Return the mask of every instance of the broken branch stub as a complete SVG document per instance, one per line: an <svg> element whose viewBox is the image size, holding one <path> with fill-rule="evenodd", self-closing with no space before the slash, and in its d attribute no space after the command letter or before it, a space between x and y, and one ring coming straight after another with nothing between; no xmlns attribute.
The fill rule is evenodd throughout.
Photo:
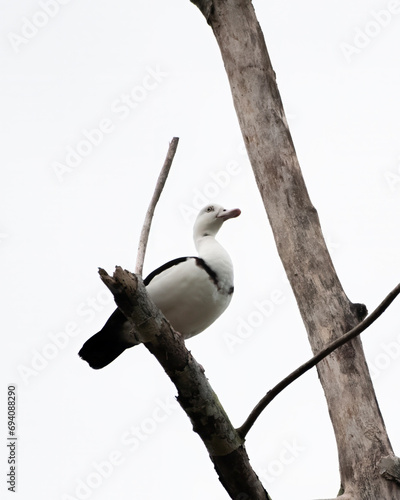
<svg viewBox="0 0 400 500"><path fill-rule="evenodd" d="M202 438L211 455L226 455L241 446L243 442L230 422L228 417L204 374L204 371L186 348L183 337L172 328L170 324L150 298L140 277L117 266L113 276L109 276L103 269L99 271L102 280L112 293L118 306L126 317L135 325L139 339L158 360L178 389L178 401L191 419L194 429Z"/></svg>

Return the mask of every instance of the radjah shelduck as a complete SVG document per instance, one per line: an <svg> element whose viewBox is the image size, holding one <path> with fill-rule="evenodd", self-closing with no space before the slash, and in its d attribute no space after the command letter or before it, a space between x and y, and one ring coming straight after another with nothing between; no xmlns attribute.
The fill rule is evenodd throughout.
<svg viewBox="0 0 400 500"><path fill-rule="evenodd" d="M234 290L232 261L227 252L215 238L219 230L225 221L239 216L241 212L238 208L228 210L217 204L209 204L200 211L196 219L193 230L193 236L198 255L177 258L168 262L155 270L146 277L144 283L151 298L171 324L173 328L187 339L200 333L210 326L228 307ZM121 311L117 308L100 331L87 340L79 352L80 357L89 363L92 368L97 369L103 368L117 358L124 350L138 344L131 335L132 326Z"/></svg>

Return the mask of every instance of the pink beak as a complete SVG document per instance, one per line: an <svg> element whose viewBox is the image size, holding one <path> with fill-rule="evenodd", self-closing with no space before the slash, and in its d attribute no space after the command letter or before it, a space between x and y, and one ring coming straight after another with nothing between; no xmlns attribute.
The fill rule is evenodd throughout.
<svg viewBox="0 0 400 500"><path fill-rule="evenodd" d="M229 210L223 210L219 216L218 214L218 218L222 218L225 221L229 219L238 217L241 213L241 210L237 208Z"/></svg>

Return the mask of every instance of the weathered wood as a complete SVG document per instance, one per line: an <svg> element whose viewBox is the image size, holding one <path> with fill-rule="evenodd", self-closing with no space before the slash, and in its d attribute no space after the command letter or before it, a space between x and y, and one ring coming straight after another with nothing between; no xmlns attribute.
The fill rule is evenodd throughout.
<svg viewBox="0 0 400 500"><path fill-rule="evenodd" d="M146 348L155 356L177 388L178 392L178 401L191 420L194 430L202 439L214 464L220 480L232 499L269 500L269 497L251 466L242 440L234 428L207 379L202 368L187 349L182 336L173 330L170 324L149 297L141 278L117 266L112 278L102 269L98 270L102 280L114 295L115 302L124 314L135 326L135 331L138 341L143 342Z"/></svg>
<svg viewBox="0 0 400 500"><path fill-rule="evenodd" d="M317 213L310 200L297 158L262 31L256 18L252 3L248 0L219 0L195 2L206 17L219 45L231 88L234 104L249 157L274 235L279 254L296 298L314 355L329 343L354 327L366 315L365 307L353 304L346 295L336 273L323 237ZM341 479L345 494L356 499L392 499L400 497L400 489L396 483L382 479L376 464L382 457L393 453L378 405L363 352L361 340L357 338L346 344L319 363L318 372L324 391L337 442Z"/></svg>
<svg viewBox="0 0 400 500"><path fill-rule="evenodd" d="M386 479L390 481L395 481L400 484L400 458L393 456L386 456L388 457L383 457L379 463L379 470L381 475Z"/></svg>

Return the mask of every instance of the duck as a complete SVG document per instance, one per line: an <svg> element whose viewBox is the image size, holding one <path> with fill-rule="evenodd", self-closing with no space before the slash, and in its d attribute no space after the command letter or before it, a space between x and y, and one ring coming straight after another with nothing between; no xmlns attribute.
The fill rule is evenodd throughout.
<svg viewBox="0 0 400 500"><path fill-rule="evenodd" d="M234 277L232 260L226 250L215 238L225 221L238 217L241 213L240 208L226 209L217 203L210 203L199 211L193 227L193 239L198 255L175 258L154 270L143 280L150 297L162 312L173 328L183 336L185 340L201 333L217 320L230 304L234 290ZM132 333L134 326L117 307L101 330L86 341L78 354L92 369L101 369L108 365L127 349L138 344L137 338Z"/></svg>

